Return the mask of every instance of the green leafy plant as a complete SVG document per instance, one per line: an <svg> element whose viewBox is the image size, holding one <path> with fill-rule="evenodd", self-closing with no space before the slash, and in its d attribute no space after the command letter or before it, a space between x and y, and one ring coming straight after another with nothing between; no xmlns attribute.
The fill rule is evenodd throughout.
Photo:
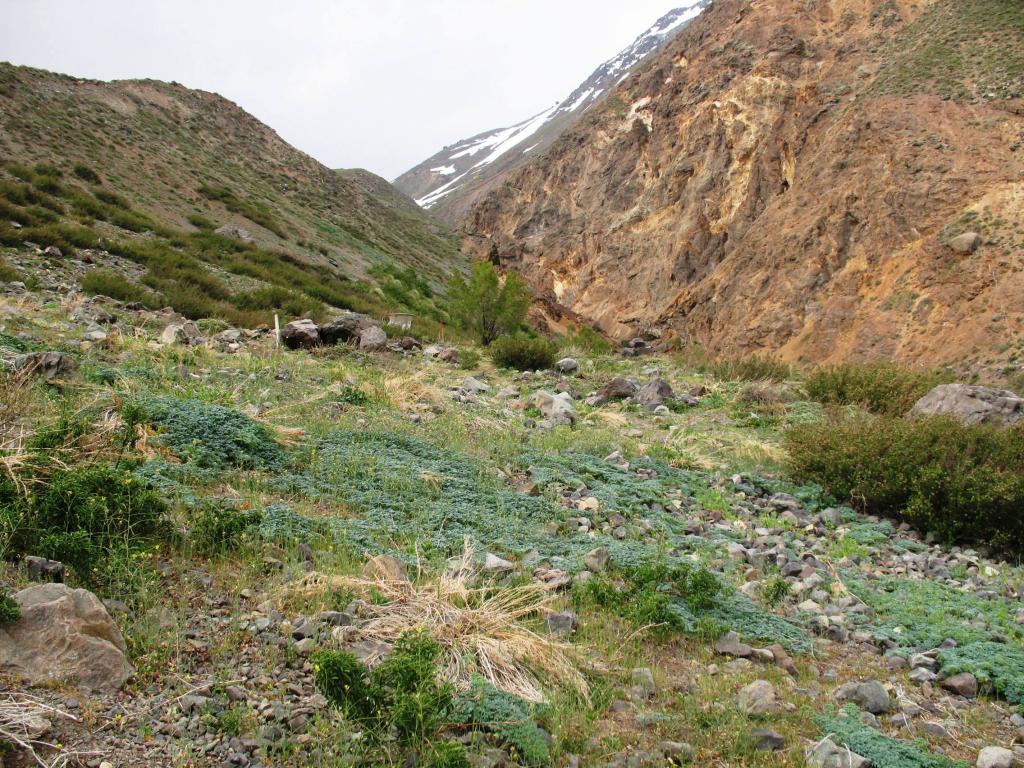
<svg viewBox="0 0 1024 768"><path fill-rule="evenodd" d="M817 368L808 375L804 383L804 388L811 399L826 404L862 406L873 413L897 416L906 414L915 403L936 385L953 381L952 375L930 370L913 370L889 363L877 362L862 364L851 363Z"/></svg>
<svg viewBox="0 0 1024 768"><path fill-rule="evenodd" d="M190 544L196 552L210 556L218 555L237 550L243 546L246 536L260 521L261 515L253 510L241 509L229 504L207 501L193 515L189 539Z"/></svg>
<svg viewBox="0 0 1024 768"><path fill-rule="evenodd" d="M780 577L774 577L764 583L761 587L761 595L766 604L771 607L775 607L781 604L789 592L789 585L786 580Z"/></svg>
<svg viewBox="0 0 1024 768"><path fill-rule="evenodd" d="M534 720L531 705L507 693L495 689L482 678L475 677L469 690L459 695L455 701L452 721L462 725L474 727L493 734L512 751L514 757L530 765L548 765L550 758L548 741Z"/></svg>
<svg viewBox="0 0 1024 768"><path fill-rule="evenodd" d="M524 371L545 370L553 367L557 353L557 347L553 342L542 338L531 338L523 336L503 336L492 343L489 348L490 355L495 364L501 367Z"/></svg>
<svg viewBox="0 0 1024 768"><path fill-rule="evenodd" d="M1024 428L1003 430L987 425L965 426L950 418L836 417L825 421L795 426L785 434L792 473L798 480L819 483L835 495L871 513L905 519L947 541L982 542L991 547L1016 554L1024 553L1024 477L1019 470L1024 463Z"/></svg>
<svg viewBox="0 0 1024 768"><path fill-rule="evenodd" d="M473 370L477 368L481 359L481 353L475 349L469 348L465 348L459 351L459 367L464 370Z"/></svg>
<svg viewBox="0 0 1024 768"><path fill-rule="evenodd" d="M21 610L19 605L11 596L4 594L0 594L0 626L13 623L19 620L21 616Z"/></svg>
<svg viewBox="0 0 1024 768"><path fill-rule="evenodd" d="M448 310L451 317L464 328L469 331L484 345L488 345L503 335L516 332L525 320L530 303L530 296L528 290L520 277L511 271L507 274L503 284L496 268L488 262L474 262L468 282L457 271L452 278L448 290L449 303Z"/></svg>

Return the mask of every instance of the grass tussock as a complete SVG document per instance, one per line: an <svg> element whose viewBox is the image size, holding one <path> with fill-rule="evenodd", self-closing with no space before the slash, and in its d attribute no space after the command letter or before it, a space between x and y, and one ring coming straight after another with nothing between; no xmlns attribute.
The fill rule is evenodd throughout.
<svg viewBox="0 0 1024 768"><path fill-rule="evenodd" d="M540 634L526 624L549 610L556 596L540 583L501 588L474 585L478 575L472 564L472 553L467 549L458 568L424 584L386 578L339 577L311 574L297 590L312 591L347 589L367 597L376 595L376 602L368 607L370 614L359 630L359 637L394 644L403 634L420 630L429 633L442 649L437 663L442 676L462 690L468 690L475 676L480 676L496 689L530 702L546 702L545 682L570 689L587 699L590 688L578 667L573 646Z"/></svg>

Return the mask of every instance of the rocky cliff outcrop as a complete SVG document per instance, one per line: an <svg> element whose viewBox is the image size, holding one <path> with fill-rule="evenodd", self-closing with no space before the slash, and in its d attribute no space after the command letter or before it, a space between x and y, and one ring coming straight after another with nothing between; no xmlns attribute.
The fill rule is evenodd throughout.
<svg viewBox="0 0 1024 768"><path fill-rule="evenodd" d="M1021 312L1024 193L1024 8L1009 0L907 2L863 0L719 0L569 133L474 208L462 223L465 250L521 272L538 291L623 339L649 327L676 332L717 352L773 351L792 361L881 357L935 362L1006 358L1021 350ZM969 254L950 247L950 241L968 231L980 234L980 244Z"/></svg>

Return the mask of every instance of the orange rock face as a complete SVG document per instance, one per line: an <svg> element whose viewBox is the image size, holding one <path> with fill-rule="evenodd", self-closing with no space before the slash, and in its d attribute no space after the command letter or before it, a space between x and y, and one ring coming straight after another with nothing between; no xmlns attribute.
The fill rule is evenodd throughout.
<svg viewBox="0 0 1024 768"><path fill-rule="evenodd" d="M673 331L718 353L774 352L789 360L830 361L884 357L911 362L996 362L1024 351L1024 82L1018 62L978 64L963 53L987 44L1011 57L1024 55L1024 11L1009 0L983 0L969 7L946 0L916 3L859 0L719 0L653 60L547 151L473 208L461 224L466 252L521 272L541 295L623 339L649 328ZM956 251L948 242L969 230L981 234L981 245L969 254Z"/></svg>

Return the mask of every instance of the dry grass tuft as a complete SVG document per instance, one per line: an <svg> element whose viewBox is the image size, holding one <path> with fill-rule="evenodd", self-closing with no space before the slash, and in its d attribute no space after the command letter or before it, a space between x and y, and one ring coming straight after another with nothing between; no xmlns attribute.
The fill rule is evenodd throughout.
<svg viewBox="0 0 1024 768"><path fill-rule="evenodd" d="M394 407L403 410L407 410L417 405L442 405L445 401L445 393L438 387L427 380L427 370L418 370L412 373L391 375L383 380L380 393L391 402Z"/></svg>
<svg viewBox="0 0 1024 768"><path fill-rule="evenodd" d="M50 730L52 722L58 718L77 722L78 718L41 702L37 699L18 693L2 693L0 697L0 742L6 741L23 751L32 763L43 768L62 768L66 766L80 764L80 759L96 754L61 750L59 746L41 740L42 736ZM57 751L56 755L48 762L39 752Z"/></svg>
<svg viewBox="0 0 1024 768"><path fill-rule="evenodd" d="M545 702L542 682L570 688L587 701L590 689L578 666L575 647L540 634L523 625L524 620L546 614L556 596L540 582L505 588L478 585L471 551L467 548L457 566L430 583L418 584L377 574L373 577L345 577L311 573L302 584L290 589L308 593L346 588L366 597L374 595L378 604L367 605L368 615L353 640L371 640L392 644L406 631L421 630L430 634L441 647L440 673L462 690L469 688L473 675L480 675L496 688L531 702Z"/></svg>

